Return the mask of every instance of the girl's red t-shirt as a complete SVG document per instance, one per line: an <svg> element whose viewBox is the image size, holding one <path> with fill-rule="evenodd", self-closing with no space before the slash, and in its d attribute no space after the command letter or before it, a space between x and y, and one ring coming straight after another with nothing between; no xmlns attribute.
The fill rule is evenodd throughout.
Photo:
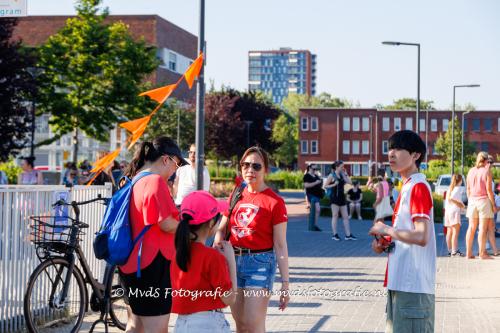
<svg viewBox="0 0 500 333"><path fill-rule="evenodd" d="M153 225L142 238L141 269L143 269L150 265L159 251L168 260L172 260L175 252L174 243L174 234L165 232L160 229L159 223L170 216L178 219L179 214L176 208L168 188L166 181L157 174L142 177L134 186L132 190L130 206L130 221L132 229L132 237L135 238L146 225ZM139 241L134 248L126 263L120 267L121 271L126 274L137 272L137 259L140 241Z"/></svg>
<svg viewBox="0 0 500 333"><path fill-rule="evenodd" d="M217 250L206 246L198 242L191 243L191 259L189 263L187 272L182 271L178 266L175 259L172 261L170 270L172 287L172 313L187 314L218 309L226 307L220 297L231 290L232 286L227 262L223 255Z"/></svg>
<svg viewBox="0 0 500 333"><path fill-rule="evenodd" d="M272 189L268 188L262 192L254 193L249 193L246 187L243 192L240 200L236 205L232 213L230 223L231 232L230 241L233 246L256 250L273 249L273 227L278 224L288 222L286 207L283 199L275 193Z"/></svg>

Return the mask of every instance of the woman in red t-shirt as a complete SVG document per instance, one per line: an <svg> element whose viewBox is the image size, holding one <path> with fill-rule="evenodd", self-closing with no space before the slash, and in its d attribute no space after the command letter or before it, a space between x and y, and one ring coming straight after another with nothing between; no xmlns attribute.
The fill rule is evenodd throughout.
<svg viewBox="0 0 500 333"><path fill-rule="evenodd" d="M166 137L160 137L150 142L143 142L137 150L126 174L130 177L135 177L138 173L145 172L153 173L138 180L133 187L129 209L132 237L136 238L147 225L151 226L134 248L126 263L120 267L120 275L125 291L125 295L129 305L129 317L127 325L127 332L167 332L172 300L170 296L164 298L165 290L171 289L170 276L170 263L174 255L173 237L178 223L178 214L167 186L167 180L175 171L178 167L186 163L174 141ZM140 258L141 277L137 277L139 251L141 251Z"/></svg>
<svg viewBox="0 0 500 333"><path fill-rule="evenodd" d="M241 198L232 211L229 223L230 233L230 241L234 248L236 257L238 291L235 304L231 306L231 312L236 322L237 332L265 332L265 320L276 272L276 264L278 264L282 280L280 295L279 308L284 311L289 301L289 279L288 252L286 240L287 215L285 203L274 191L267 186L264 180L265 174L269 170L268 154L261 147L251 147L245 151L240 162L242 175L247 185L243 191ZM229 217L224 216L214 241L214 246L221 247Z"/></svg>
<svg viewBox="0 0 500 333"><path fill-rule="evenodd" d="M217 200L206 191L195 191L186 196L181 205L181 220L175 235L176 256L171 268L172 294L173 303L172 312L179 314L175 328L176 333L202 332L219 333L231 333L230 327L221 310L228 305L233 304L236 298L236 271L234 251L229 242L222 242L222 254L216 249L204 245L207 239L214 234L216 224L221 213L227 209L227 202Z"/></svg>

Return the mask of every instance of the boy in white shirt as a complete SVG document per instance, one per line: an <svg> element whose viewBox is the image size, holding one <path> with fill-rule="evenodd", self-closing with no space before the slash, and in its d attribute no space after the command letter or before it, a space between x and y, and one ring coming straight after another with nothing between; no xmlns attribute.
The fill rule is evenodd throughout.
<svg viewBox="0 0 500 333"><path fill-rule="evenodd" d="M392 227L386 225L381 221L377 221L370 231L377 239L373 241L372 248L376 253L389 252L388 261L384 285L388 290L387 315L386 332L434 332L435 300L436 246L433 216L433 204L430 187L424 175L418 172L418 168L425 156L426 147L423 141L415 132L406 130L397 132L389 138L389 159L391 170L401 173L403 185L394 209Z"/></svg>

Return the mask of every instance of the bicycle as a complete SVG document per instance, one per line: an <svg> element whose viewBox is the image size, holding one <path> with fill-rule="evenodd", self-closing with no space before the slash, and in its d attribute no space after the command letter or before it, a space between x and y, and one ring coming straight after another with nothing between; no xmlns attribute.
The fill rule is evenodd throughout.
<svg viewBox="0 0 500 333"><path fill-rule="evenodd" d="M120 313L120 306L127 313L124 301L123 289L119 281L117 266L107 265L102 283L94 278L80 245L81 238L84 234L83 230L90 226L80 220L80 206L99 201L107 203L108 199L99 196L95 199L79 202L73 201L69 203L59 200L52 207L69 206L73 209L75 218L68 217L42 216L31 216L30 228L31 242L36 246L36 254L40 262L29 278L27 289L24 298L24 315L29 332L35 333L53 330L60 332L78 332L89 307L94 311L101 311L101 317L92 326L92 330L98 322L103 322L107 333L108 325L125 330L127 317L122 320ZM90 300L86 284L90 285L92 292ZM83 273L76 264L76 259L80 263Z"/></svg>

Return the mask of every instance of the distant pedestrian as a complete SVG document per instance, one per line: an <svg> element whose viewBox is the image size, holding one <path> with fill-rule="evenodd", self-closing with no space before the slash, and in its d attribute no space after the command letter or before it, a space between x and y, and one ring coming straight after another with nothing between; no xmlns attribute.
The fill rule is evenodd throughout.
<svg viewBox="0 0 500 333"><path fill-rule="evenodd" d="M0 185L7 185L8 183L8 178L6 174L3 170L0 170Z"/></svg>
<svg viewBox="0 0 500 333"><path fill-rule="evenodd" d="M346 184L352 184L352 181L345 171L344 165L343 161L337 161L332 164L332 171L326 181L325 189L331 188L330 198L332 215L332 219L331 221L333 234L332 239L336 241L341 241L337 231L337 224L339 215L339 211L343 220L345 235L345 240L358 240L351 232L347 206L347 202L344 188Z"/></svg>
<svg viewBox="0 0 500 333"><path fill-rule="evenodd" d="M68 186L72 186L79 185L79 181L78 170L75 165L72 168L68 170L68 172L64 178L63 177L62 185Z"/></svg>
<svg viewBox="0 0 500 333"><path fill-rule="evenodd" d="M425 157L426 147L419 135L409 130L404 130L395 133L388 140L388 155L391 169L401 174L403 185L399 197L396 203L392 227L385 224L382 219L378 220L369 232L377 238L372 243L373 252L380 253L384 252L389 253L384 285L388 291L386 311L387 318L386 325L386 333L396 332L427 333L434 332L435 306L436 247L431 189L424 175L418 172L418 167Z"/></svg>
<svg viewBox="0 0 500 333"><path fill-rule="evenodd" d="M446 235L446 239L448 250L448 255L451 256L464 256L463 255L458 248L458 237L460 232L461 222L461 211L466 207L462 201L462 193L461 186L463 182L462 176L459 174L453 174L450 186L447 192L446 204L444 220L444 225L447 229Z"/></svg>
<svg viewBox="0 0 500 333"><path fill-rule="evenodd" d="M375 209L375 221L389 217L393 215L393 210L390 201L390 188L388 183L385 177L385 169L379 169L377 173L377 183L373 185L376 192L376 199L372 207Z"/></svg>
<svg viewBox="0 0 500 333"><path fill-rule="evenodd" d="M359 220L362 220L361 211L361 204L363 197L362 191L360 187L359 186L359 182L357 181L353 181L352 183L353 187L347 192L347 199L349 203L349 219L351 219L354 212L355 211Z"/></svg>
<svg viewBox="0 0 500 333"><path fill-rule="evenodd" d="M308 227L308 230L313 231L321 231L317 224L318 222L321 208L320 207L320 201L324 195L324 191L322 186L323 182L321 178L316 174L318 167L314 165L307 165L307 173L303 176L303 180L304 186L310 207Z"/></svg>
<svg viewBox="0 0 500 333"><path fill-rule="evenodd" d="M477 157L475 166L469 170L466 183L468 202L467 213L466 215L469 219L469 225L466 236L466 254L468 259L476 258L472 251L472 247L476 230L479 224L478 242L479 244L479 255L481 259L493 259L486 251L486 244L487 234L492 224L494 214L495 202L491 184L492 182L492 174L488 162L488 154L485 152L479 152ZM496 246L493 254L497 253Z"/></svg>
<svg viewBox="0 0 500 333"><path fill-rule="evenodd" d="M18 185L43 185L43 179L41 171L34 169L34 165L35 157L22 157L21 167L23 171L18 177Z"/></svg>
<svg viewBox="0 0 500 333"><path fill-rule="evenodd" d="M229 242L223 241L221 250L208 247L204 244L215 232L220 214L229 208L227 202L217 200L206 191L194 191L185 197L181 206L181 220L177 229L175 237L176 258L172 261L171 270L172 292L172 312L179 314L175 327L175 333L205 332L209 333L231 333L230 326L221 310L228 305L232 305L236 298L237 285L235 256L233 248ZM189 291L190 295L175 294L183 290ZM190 296L201 292L205 293L195 298Z"/></svg>

